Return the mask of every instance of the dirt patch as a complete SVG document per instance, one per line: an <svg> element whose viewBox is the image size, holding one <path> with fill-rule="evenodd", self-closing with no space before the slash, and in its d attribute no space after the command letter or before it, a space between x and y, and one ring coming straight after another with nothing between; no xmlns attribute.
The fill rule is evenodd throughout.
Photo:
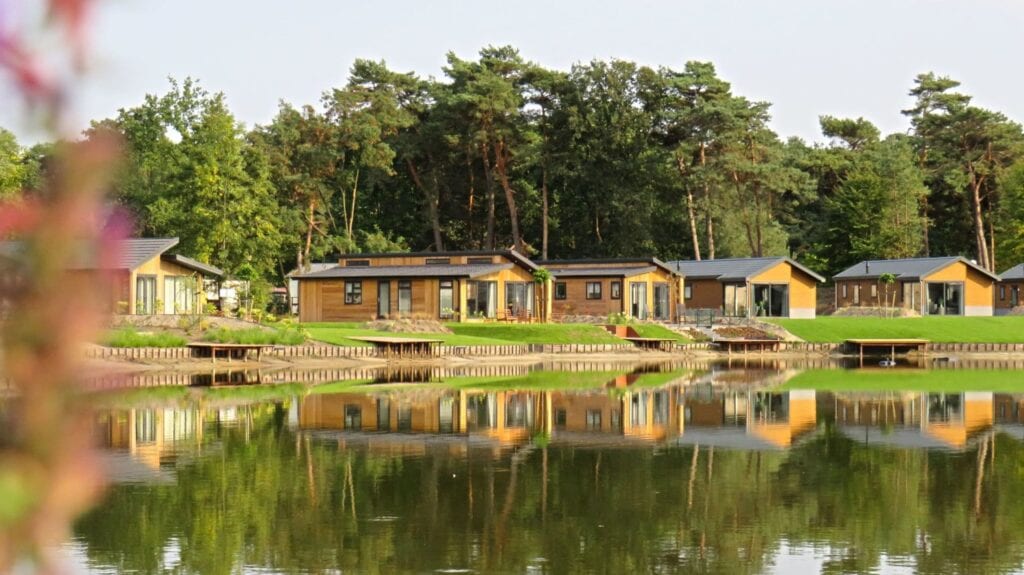
<svg viewBox="0 0 1024 575"><path fill-rule="evenodd" d="M452 333L452 331L440 322L435 320L419 319L410 319L384 320L379 320L370 322L364 325L366 328L378 331L394 333Z"/></svg>
<svg viewBox="0 0 1024 575"><path fill-rule="evenodd" d="M747 326L730 326L717 328L714 331L717 337L727 339L767 339L776 340L781 339L776 335L763 330Z"/></svg>

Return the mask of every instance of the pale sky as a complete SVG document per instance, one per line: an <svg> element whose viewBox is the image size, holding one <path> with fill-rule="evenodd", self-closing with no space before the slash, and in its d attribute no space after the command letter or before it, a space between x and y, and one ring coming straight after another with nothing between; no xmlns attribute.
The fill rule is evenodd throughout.
<svg viewBox="0 0 1024 575"><path fill-rule="evenodd" d="M1024 78L1017 59L1024 53L1024 3L1007 0L883 0L640 1L562 0L503 2L464 1L224 0L97 0L99 10L94 21L93 70L75 98L77 124L114 115L118 108L138 105L146 93L164 93L167 77L195 76L208 91L224 91L234 115L248 126L271 120L281 99L297 105L317 102L322 91L343 84L354 58L384 59L392 69L439 77L447 50L470 60L483 45L513 44L528 59L559 70L594 59L621 58L653 66L680 68L688 60L711 60L739 96L772 102L773 126L782 138L794 135L809 140L820 139L817 124L819 114L868 118L886 133L908 129L900 110L911 103L907 93L917 72L932 71L958 79L977 104L999 110L1018 121L1024 120ZM10 86L0 81L0 124L30 141L37 138L20 107L11 104ZM13 5L31 0L0 0Z"/></svg>

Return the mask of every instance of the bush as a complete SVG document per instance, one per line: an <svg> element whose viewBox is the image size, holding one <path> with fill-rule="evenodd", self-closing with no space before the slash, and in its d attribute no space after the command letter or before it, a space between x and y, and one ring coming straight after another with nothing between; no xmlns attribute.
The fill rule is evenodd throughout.
<svg viewBox="0 0 1024 575"><path fill-rule="evenodd" d="M296 328L276 330L266 330L257 328L241 329L234 330L225 328L218 328L205 332L203 340L209 342L260 345L299 345L306 341L307 335L304 331Z"/></svg>
<svg viewBox="0 0 1024 575"><path fill-rule="evenodd" d="M101 344L109 347L122 348L149 347L179 347L186 345L186 339L178 335L167 332L145 333L138 332L133 328L127 327L111 331L102 339Z"/></svg>

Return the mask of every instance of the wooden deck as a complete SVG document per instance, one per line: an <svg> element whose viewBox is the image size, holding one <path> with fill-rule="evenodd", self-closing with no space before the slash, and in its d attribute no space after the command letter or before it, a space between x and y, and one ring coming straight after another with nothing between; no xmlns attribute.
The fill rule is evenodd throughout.
<svg viewBox="0 0 1024 575"><path fill-rule="evenodd" d="M913 351L924 353L928 353L929 340L921 339L849 339L845 342L847 346L857 347L861 368L864 364L865 350L872 349L888 350L888 355L891 360L895 359L897 349L908 352Z"/></svg>
<svg viewBox="0 0 1024 575"><path fill-rule="evenodd" d="M428 357L433 355L433 345L443 343L443 340L396 337L350 337L349 339L369 343L374 346L377 355L382 357L393 358L420 357Z"/></svg>
<svg viewBox="0 0 1024 575"><path fill-rule="evenodd" d="M634 337L624 337L623 339L632 343L637 347L646 350L670 351L675 340L667 338L656 338Z"/></svg>
<svg viewBox="0 0 1024 575"><path fill-rule="evenodd" d="M760 353L767 351L778 351L782 341L777 339L756 339L734 338L722 338L720 339L715 339L714 343L725 349L730 356L735 351L742 350L742 354L747 354L752 349Z"/></svg>
<svg viewBox="0 0 1024 575"><path fill-rule="evenodd" d="M233 359L247 360L252 352L256 351L256 360L260 361L263 351L267 349L272 349L277 346L269 344L240 344L208 342L187 343L187 347L192 350L193 355L198 355L202 357L209 356L215 364L218 353L222 353L229 363Z"/></svg>

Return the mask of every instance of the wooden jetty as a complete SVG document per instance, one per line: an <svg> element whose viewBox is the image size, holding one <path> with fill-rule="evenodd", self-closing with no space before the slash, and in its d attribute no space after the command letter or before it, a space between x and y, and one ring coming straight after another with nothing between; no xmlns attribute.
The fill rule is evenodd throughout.
<svg viewBox="0 0 1024 575"><path fill-rule="evenodd" d="M909 352L914 351L921 353L927 353L929 346L929 340L921 339L846 339L846 346L857 348L861 367L863 367L864 363L865 351L872 349L887 351L890 360L894 361L897 350Z"/></svg>
<svg viewBox="0 0 1024 575"><path fill-rule="evenodd" d="M437 344L443 343L443 340L396 337L351 337L348 339L369 343L374 346L377 355L382 357L393 358L428 357L433 355L433 347Z"/></svg>

